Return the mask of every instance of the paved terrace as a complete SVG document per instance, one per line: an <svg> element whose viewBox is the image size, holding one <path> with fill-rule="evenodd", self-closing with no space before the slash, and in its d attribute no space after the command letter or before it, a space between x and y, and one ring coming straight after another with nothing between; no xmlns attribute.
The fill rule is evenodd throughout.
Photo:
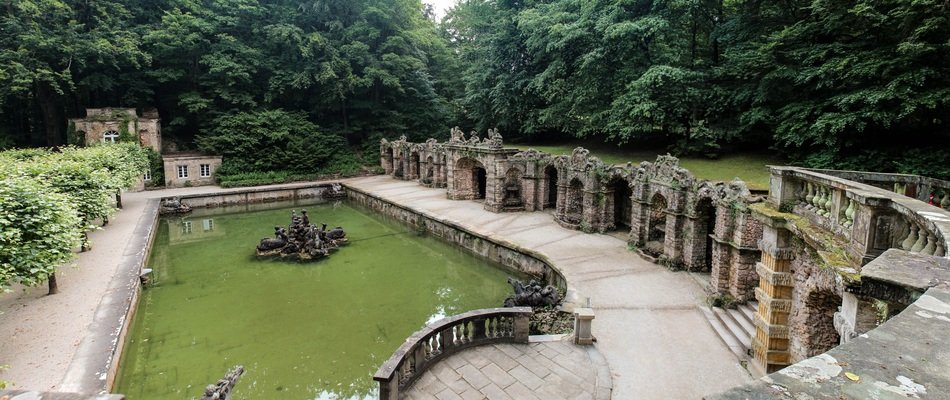
<svg viewBox="0 0 950 400"><path fill-rule="evenodd" d="M486 236L501 239L543 254L563 273L583 303L588 297L596 315L592 329L598 340L596 347L606 359L613 377L613 394L615 399L698 399L753 380L708 324L698 308L705 304L705 293L698 283L686 273L674 272L646 261L628 249L624 241L608 235L591 234L565 229L557 225L550 214L541 212L525 212L496 214L483 210L480 202L447 200L445 189L425 188L414 182L395 180L386 175L347 180L347 185L440 219L449 221Z"/></svg>

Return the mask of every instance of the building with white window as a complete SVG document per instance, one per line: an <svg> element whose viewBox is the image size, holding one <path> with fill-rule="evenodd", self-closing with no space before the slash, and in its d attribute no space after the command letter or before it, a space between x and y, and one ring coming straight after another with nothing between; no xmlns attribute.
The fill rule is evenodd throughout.
<svg viewBox="0 0 950 400"><path fill-rule="evenodd" d="M134 108L88 108L86 112L86 118L74 118L69 120L71 135L71 143L82 145L90 145L102 142L118 142L124 140L136 142L145 147L149 147L158 152L162 152L161 131L161 121L157 112L153 109L147 110L139 116Z"/></svg>
<svg viewBox="0 0 950 400"><path fill-rule="evenodd" d="M165 183L166 187L176 187L210 185L214 185L214 172L220 167L222 160L221 156L206 155L198 153L169 153L162 156L164 167Z"/></svg>

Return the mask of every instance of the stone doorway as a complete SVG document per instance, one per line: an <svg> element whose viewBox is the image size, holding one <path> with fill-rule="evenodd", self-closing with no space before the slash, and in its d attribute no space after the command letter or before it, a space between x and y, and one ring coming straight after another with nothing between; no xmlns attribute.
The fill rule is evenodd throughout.
<svg viewBox="0 0 950 400"><path fill-rule="evenodd" d="M613 192L613 225L615 229L629 231L631 226L632 214L632 191L627 180L618 178L612 181L610 186Z"/></svg>
<svg viewBox="0 0 950 400"><path fill-rule="evenodd" d="M549 166L545 168L544 172L546 188L542 205L542 209L552 208L556 207L558 190L558 174L557 169L553 166Z"/></svg>
<svg viewBox="0 0 950 400"><path fill-rule="evenodd" d="M696 212L697 218L694 238L697 246L702 246L702 248L697 250L696 254L702 255L703 259L695 265L701 266L702 271L711 271L712 263L712 255L714 244L713 238L716 228L716 210L711 198L702 198L697 205Z"/></svg>
<svg viewBox="0 0 950 400"><path fill-rule="evenodd" d="M393 149L390 147L386 149L384 157L384 170L390 174L394 172L394 154Z"/></svg>
<svg viewBox="0 0 950 400"><path fill-rule="evenodd" d="M434 161L432 156L429 156L426 161L425 173L422 180L423 184L429 184L433 183L434 179L434 172L435 166Z"/></svg>
<svg viewBox="0 0 950 400"><path fill-rule="evenodd" d="M476 199L485 199L487 190L487 173L484 167L476 167L474 170L474 182L477 186Z"/></svg>
<svg viewBox="0 0 950 400"><path fill-rule="evenodd" d="M410 155L410 159L409 172L408 179L416 179L420 178L420 158L418 152L413 152Z"/></svg>

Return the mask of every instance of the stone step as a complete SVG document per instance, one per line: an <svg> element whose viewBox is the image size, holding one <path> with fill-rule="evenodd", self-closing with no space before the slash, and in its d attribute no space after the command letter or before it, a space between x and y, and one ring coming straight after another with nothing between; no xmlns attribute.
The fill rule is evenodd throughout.
<svg viewBox="0 0 950 400"><path fill-rule="evenodd" d="M746 355L751 346L751 335L736 321L728 310L716 307L715 306L712 310L715 316L720 320L723 325L727 327L729 332L733 337L738 342L742 345L743 349L741 353Z"/></svg>
<svg viewBox="0 0 950 400"><path fill-rule="evenodd" d="M748 333L750 337L754 335L755 331L755 327L753 322L748 317L746 313L742 309L741 305L738 309L728 309L727 311L734 321L739 324L744 332Z"/></svg>
<svg viewBox="0 0 950 400"><path fill-rule="evenodd" d="M745 348L715 314L712 308L708 307L701 307L699 308L708 322L722 342L728 348L741 360L748 358L747 353Z"/></svg>
<svg viewBox="0 0 950 400"><path fill-rule="evenodd" d="M748 321L754 325L755 315L758 309L758 303L755 301L750 301L746 303L739 306L738 309Z"/></svg>

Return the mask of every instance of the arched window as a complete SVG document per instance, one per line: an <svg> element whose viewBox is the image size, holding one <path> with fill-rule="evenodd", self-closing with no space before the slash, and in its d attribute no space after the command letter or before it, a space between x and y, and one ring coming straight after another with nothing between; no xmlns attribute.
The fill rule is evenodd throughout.
<svg viewBox="0 0 950 400"><path fill-rule="evenodd" d="M106 131L103 135L103 142L109 142L113 143L117 142L119 137L119 133L118 132L113 130L108 130L110 131Z"/></svg>

